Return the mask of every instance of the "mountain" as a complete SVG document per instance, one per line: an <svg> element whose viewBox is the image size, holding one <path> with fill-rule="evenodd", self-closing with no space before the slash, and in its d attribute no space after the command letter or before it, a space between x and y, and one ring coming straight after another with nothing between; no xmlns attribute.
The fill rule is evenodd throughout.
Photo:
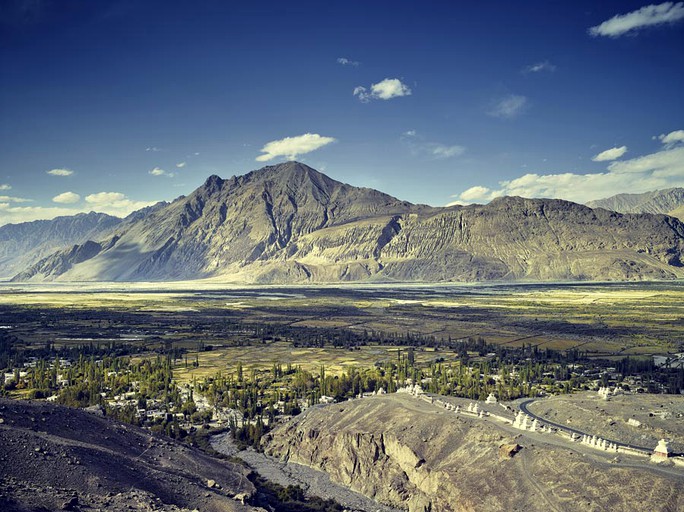
<svg viewBox="0 0 684 512"><path fill-rule="evenodd" d="M586 205L592 208L602 208L623 213L643 213L666 214L677 217L681 220L684 220L684 188L672 188L661 190L653 191L640 194L620 194L607 198L588 202Z"/></svg>
<svg viewBox="0 0 684 512"><path fill-rule="evenodd" d="M106 237L94 239L47 257L13 278L18 281L177 280L207 278L244 283L297 283L377 280L394 281L469 281L526 279L537 280L585 279L590 280L656 279L683 277L684 225L675 219L659 215L620 214L564 201L510 197L497 199L486 205L440 208L412 204L371 189L354 187L336 181L299 162L287 162L225 180L213 175L193 193L120 225Z"/></svg>
<svg viewBox="0 0 684 512"><path fill-rule="evenodd" d="M120 223L122 219L101 213L90 212L69 216L58 217L52 220L41 220L30 222L0 226L0 278L8 278L25 269L56 250L70 245L82 243L90 239L98 238L104 233Z"/></svg>

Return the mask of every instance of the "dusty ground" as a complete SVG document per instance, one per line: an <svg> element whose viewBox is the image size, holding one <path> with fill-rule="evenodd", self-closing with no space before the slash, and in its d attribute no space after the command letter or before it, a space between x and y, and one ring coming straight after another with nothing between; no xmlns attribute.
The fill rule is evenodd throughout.
<svg viewBox="0 0 684 512"><path fill-rule="evenodd" d="M584 431L590 434L635 445L654 448L662 437L668 440L672 449L680 453L684 453L684 395L665 395L643 394L617 395L607 401L600 398L596 392L583 392L570 395L561 395L538 400L529 405L530 411L551 421ZM630 418L642 423L639 427L627 423Z"/></svg>
<svg viewBox="0 0 684 512"><path fill-rule="evenodd" d="M242 496L250 496L256 489L247 479L247 470L239 465L218 460L164 438L156 437L141 429L109 421L88 412L37 402L0 400L0 511L67 510L149 511L156 510L218 512L260 510L240 503ZM215 480L216 486L208 487L208 480Z"/></svg>

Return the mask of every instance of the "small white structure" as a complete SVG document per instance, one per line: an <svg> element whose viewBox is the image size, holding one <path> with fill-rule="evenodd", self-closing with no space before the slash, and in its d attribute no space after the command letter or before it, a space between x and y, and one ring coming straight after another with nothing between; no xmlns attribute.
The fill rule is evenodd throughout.
<svg viewBox="0 0 684 512"><path fill-rule="evenodd" d="M487 404L495 404L497 403L497 399L494 393L490 393L487 398L485 402Z"/></svg>
<svg viewBox="0 0 684 512"><path fill-rule="evenodd" d="M662 462L667 460L671 453L669 446L669 444L665 439L661 439L655 449L651 457L651 461L656 462Z"/></svg>
<svg viewBox="0 0 684 512"><path fill-rule="evenodd" d="M605 387L600 387L598 391L598 395L605 400L610 400L610 398L617 395L622 394L622 390L616 386L615 388Z"/></svg>
<svg viewBox="0 0 684 512"><path fill-rule="evenodd" d="M641 426L641 422L633 418L629 418L631 419L628 419L627 424L634 427L639 427Z"/></svg>
<svg viewBox="0 0 684 512"><path fill-rule="evenodd" d="M415 384L415 385L408 384L407 386L400 388L397 389L397 393L406 393L410 394L414 396L420 396L424 394L424 392L422 388L419 384Z"/></svg>
<svg viewBox="0 0 684 512"><path fill-rule="evenodd" d="M513 424L513 427L518 429L527 431L528 430L532 430L530 423L530 417L526 414L521 411L520 410L517 414ZM532 426L535 424L532 422Z"/></svg>

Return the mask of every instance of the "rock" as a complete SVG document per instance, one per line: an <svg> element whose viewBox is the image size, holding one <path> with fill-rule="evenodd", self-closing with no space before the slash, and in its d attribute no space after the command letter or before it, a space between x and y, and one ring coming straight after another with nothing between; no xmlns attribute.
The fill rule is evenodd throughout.
<svg viewBox="0 0 684 512"><path fill-rule="evenodd" d="M207 487L212 488L216 487L216 481L212 479L208 479L207 482Z"/></svg>
<svg viewBox="0 0 684 512"><path fill-rule="evenodd" d="M79 502L77 496L73 496L62 504L62 510L73 510L77 507Z"/></svg>
<svg viewBox="0 0 684 512"><path fill-rule="evenodd" d="M502 459L507 459L511 458L517 454L522 448L518 443L514 443L512 444L504 444L500 446L499 451L499 457Z"/></svg>

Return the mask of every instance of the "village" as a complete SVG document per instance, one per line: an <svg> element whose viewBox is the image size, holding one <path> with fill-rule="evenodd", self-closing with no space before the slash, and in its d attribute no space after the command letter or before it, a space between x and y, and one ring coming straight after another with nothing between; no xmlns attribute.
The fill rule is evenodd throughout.
<svg viewBox="0 0 684 512"><path fill-rule="evenodd" d="M387 372L383 377L349 386L355 393L342 398L330 382L340 383L338 376L325 375L323 367L318 376L293 368L283 369L275 365L271 378L253 371L250 376L219 376L199 382L177 383L173 378L173 362L167 358L156 356L134 362L117 358L87 359L82 357L77 361L58 357L51 361L30 357L22 365L2 372L4 393L21 393L25 397L78 406L180 438L198 429L231 429L247 443L256 446L260 435L269 429L274 421L282 421L312 406L323 406L347 399L363 399L395 392L409 395L433 404L451 413L500 423L521 431L554 436L609 454L634 457L684 467L684 456L671 450L669 439L660 439L652 446L639 446L617 439L606 438L576 426L561 425L533 414L528 408L530 402L552 396L542 382L550 376L542 373L542 379L528 396L511 401L499 401L496 391L504 381L518 377L519 372L513 368L509 375L479 373L480 379L492 382L485 400L440 395L423 389L438 390L436 383L441 378L428 368L397 381L397 373ZM593 400L606 402L625 395L645 395L641 379L635 375L620 379L615 368L607 367L602 372L584 368L580 376L586 379L583 393L591 393ZM649 416L665 419L672 415L665 410L656 408L649 412ZM642 427L642 421L629 417L624 423L635 429ZM473 366L466 369L470 375L477 375L482 367ZM674 444L681 449L681 440Z"/></svg>

